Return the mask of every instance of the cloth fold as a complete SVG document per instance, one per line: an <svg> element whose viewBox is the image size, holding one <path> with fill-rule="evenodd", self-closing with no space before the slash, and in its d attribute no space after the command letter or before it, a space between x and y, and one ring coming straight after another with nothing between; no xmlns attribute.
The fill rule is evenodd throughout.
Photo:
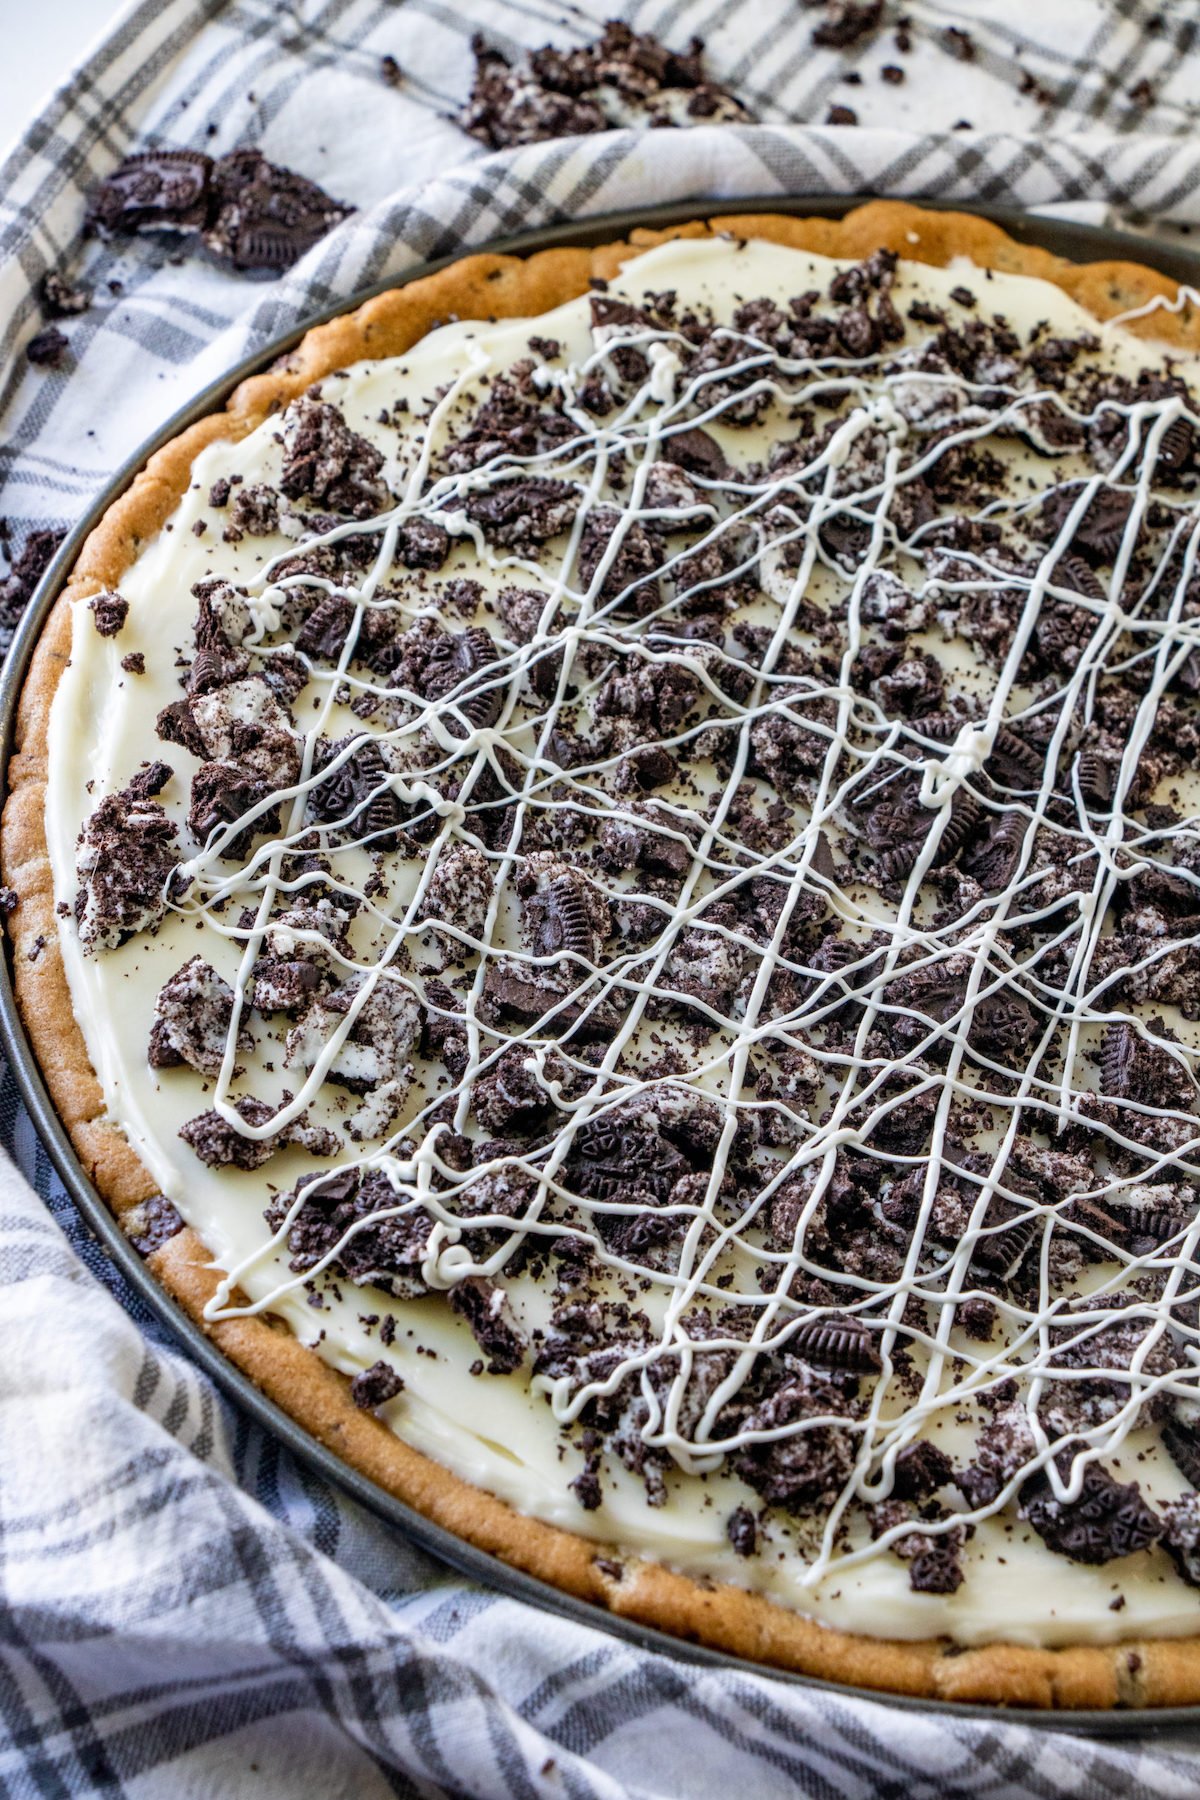
<svg viewBox="0 0 1200 1800"><path fill-rule="evenodd" d="M24 134L0 171L0 502L15 554L31 529L69 524L148 433L206 383L312 311L381 278L527 228L667 201L867 192L1027 207L1103 203L1113 216L1200 221L1200 146L1193 131L1200 5L1078 0L1052 7L912 4L841 50L811 42L822 13L788 0L631 5L628 20L675 43L701 29L714 75L735 89L762 124L646 133L628 129L486 154L447 119L471 83L470 31L478 28L504 49L595 37L612 4L588 0L563 19L514 0L478 0L464 13L428 0L387 7L363 0L136 0ZM743 1671L689 1667L463 1582L411 1547L241 1417L185 1359L91 1238L65 1195L6 1072L0 1080L0 1137L16 1162L0 1166L0 1782L13 1795L356 1795L689 1796L903 1793L910 1797L1194 1793L1200 1768L1200 1729L1142 1743L1094 1741L1006 1722L909 1711ZM253 284L156 241L81 244L84 192L123 155L150 142L222 150L253 142L361 209L279 282ZM65 325L70 348L59 370L31 369L22 350L41 323L37 291L49 269L93 286L92 310ZM853 106L860 125L823 124L833 103ZM398 89L379 78L385 52L404 72Z"/></svg>

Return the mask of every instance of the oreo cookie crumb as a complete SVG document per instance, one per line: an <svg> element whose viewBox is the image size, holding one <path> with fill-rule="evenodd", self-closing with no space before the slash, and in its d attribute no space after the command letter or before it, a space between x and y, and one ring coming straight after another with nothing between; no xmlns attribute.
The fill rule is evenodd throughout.
<svg viewBox="0 0 1200 1800"><path fill-rule="evenodd" d="M363 1410L374 1411L388 1403L404 1390L405 1382L391 1365L380 1360L354 1377L350 1385L350 1394L355 1406Z"/></svg>
<svg viewBox="0 0 1200 1800"><path fill-rule="evenodd" d="M729 1516L726 1523L726 1534L736 1554L744 1558L754 1555L758 1551L759 1537L758 1524L753 1513L747 1507L739 1506Z"/></svg>
<svg viewBox="0 0 1200 1800"><path fill-rule="evenodd" d="M37 368L59 368L69 348L69 338L56 326L52 325L42 329L28 343L26 353L28 361Z"/></svg>
<svg viewBox="0 0 1200 1800"><path fill-rule="evenodd" d="M91 288L81 285L72 285L57 271L49 270L43 277L39 287L39 295L43 311L47 317L54 319L78 316L90 309L93 297Z"/></svg>
<svg viewBox="0 0 1200 1800"><path fill-rule="evenodd" d="M493 151L568 135L590 134L628 123L630 112L647 125L678 126L692 122L749 121L750 115L731 93L710 79L703 65L703 45L697 38L682 52L671 51L650 34L638 34L621 21L609 21L597 43L568 50L548 45L525 55L514 68L499 49L488 45L480 34L471 41L476 63L472 95L455 120L461 128Z"/></svg>
<svg viewBox="0 0 1200 1800"><path fill-rule="evenodd" d="M825 18L816 25L811 35L815 46L837 49L847 49L878 30L883 14L883 0L824 0Z"/></svg>
<svg viewBox="0 0 1200 1800"><path fill-rule="evenodd" d="M126 623L130 604L117 592L105 590L88 602L96 631L101 637L109 638L118 634Z"/></svg>

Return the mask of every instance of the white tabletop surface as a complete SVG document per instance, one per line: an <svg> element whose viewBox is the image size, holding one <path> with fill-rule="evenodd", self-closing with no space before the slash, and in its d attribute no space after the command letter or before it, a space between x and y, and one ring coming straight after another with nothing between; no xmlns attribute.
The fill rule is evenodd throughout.
<svg viewBox="0 0 1200 1800"><path fill-rule="evenodd" d="M120 0L0 0L0 21L3 25L3 53L0 57L0 155L7 151L32 117L123 7Z"/></svg>

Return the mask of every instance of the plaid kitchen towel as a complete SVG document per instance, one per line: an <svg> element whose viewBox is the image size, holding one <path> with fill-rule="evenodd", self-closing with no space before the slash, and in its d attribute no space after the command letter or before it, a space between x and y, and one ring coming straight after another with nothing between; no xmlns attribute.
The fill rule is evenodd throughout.
<svg viewBox="0 0 1200 1800"><path fill-rule="evenodd" d="M147 434L209 379L313 310L381 277L521 229L658 201L864 191L1032 206L1064 204L1155 226L1200 224L1200 5L1193 0L965 0L957 6L892 2L856 36L864 7L774 0L646 0L624 16L677 46L703 35L713 75L735 91L758 124L643 133L631 128L488 154L450 121L472 80L471 31L504 49L593 39L612 4L482 0L465 9L439 0L137 0L22 136L0 173L0 508L13 561L34 529L68 525ZM851 1796L1192 1795L1200 1778L1200 1731L1125 1744L930 1714L659 1657L450 1577L247 1424L173 1348L80 1225L6 1073L0 1079L0 1133L17 1166L0 1165L0 1793L16 1796L435 1796ZM85 192L124 155L149 144L225 149L252 143L359 208L280 282L257 285L153 241L81 244ZM84 280L95 292L58 368L31 368L23 349L41 324L38 289L49 269ZM9 626L21 581L6 589Z"/></svg>

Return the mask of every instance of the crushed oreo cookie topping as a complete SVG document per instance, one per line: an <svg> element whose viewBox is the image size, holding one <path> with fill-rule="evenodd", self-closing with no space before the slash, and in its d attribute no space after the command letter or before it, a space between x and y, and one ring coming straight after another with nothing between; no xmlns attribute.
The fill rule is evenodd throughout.
<svg viewBox="0 0 1200 1800"><path fill-rule="evenodd" d="M888 1555L923 1607L971 1586L973 1534L997 1518L1064 1561L1157 1558L1170 1582L1200 1559L1134 1457L1198 1474L1200 1147L1200 406L1187 372L1125 334L1122 358L1070 308L1059 336L975 271L907 285L888 251L849 267L778 250L721 243L651 252L633 298L613 288L524 325L448 327L455 357L427 384L377 364L367 413L350 374L327 378L198 480L172 551L200 570L157 729L170 758L92 803L77 854L83 962L125 958L170 915L184 953L159 962L140 1036L162 1090L190 1097L181 1138L244 1197L271 1179L264 1232L219 1288L213 1318L301 1301L321 1321L350 1294L364 1313L443 1318L477 1392L531 1391L554 1422L560 1501L592 1519L636 1482L651 1509L705 1481L723 1550L749 1567L799 1545L806 1586ZM621 51L655 92L684 77L626 33L600 59L538 76L567 106L589 106ZM95 627L152 656L137 579L94 605ZM355 1396L374 1407L396 1392L375 1336ZM151 219L172 164L119 199ZM730 288L683 292L678 271L730 269ZM189 163L165 192L181 216L191 207ZM871 7L843 7L838 29L872 28Z"/></svg>
<svg viewBox="0 0 1200 1800"><path fill-rule="evenodd" d="M683 52L673 52L649 34L639 34L620 21L610 21L596 43L568 50L548 45L523 57L516 66L480 35L473 40L476 68L471 97L457 118L462 129L494 151L562 136L599 132L621 125L683 126L692 123L750 122L751 115L735 96L705 74L702 41L694 38Z"/></svg>

